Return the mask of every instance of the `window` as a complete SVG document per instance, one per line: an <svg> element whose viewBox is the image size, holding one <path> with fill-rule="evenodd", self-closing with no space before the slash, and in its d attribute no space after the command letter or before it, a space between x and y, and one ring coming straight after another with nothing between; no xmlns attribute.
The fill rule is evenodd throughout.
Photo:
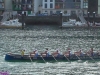
<svg viewBox="0 0 100 75"><path fill-rule="evenodd" d="M50 8L53 8L53 4L51 2L50 4Z"/></svg>
<svg viewBox="0 0 100 75"><path fill-rule="evenodd" d="M50 0L50 2L53 2L53 0Z"/></svg>
<svg viewBox="0 0 100 75"><path fill-rule="evenodd" d="M84 0L83 2L88 2L88 0Z"/></svg>
<svg viewBox="0 0 100 75"><path fill-rule="evenodd" d="M50 14L53 14L53 11L50 11Z"/></svg>
<svg viewBox="0 0 100 75"><path fill-rule="evenodd" d="M80 8L80 3L75 3L75 8Z"/></svg>
<svg viewBox="0 0 100 75"><path fill-rule="evenodd" d="M72 16L74 14L76 14L76 11L71 11Z"/></svg>
<svg viewBox="0 0 100 75"><path fill-rule="evenodd" d="M56 9L62 9L63 7L63 3L56 3L55 6Z"/></svg>
<svg viewBox="0 0 100 75"><path fill-rule="evenodd" d="M32 0L27 0L27 3L31 4L32 2Z"/></svg>
<svg viewBox="0 0 100 75"><path fill-rule="evenodd" d="M64 14L67 14L67 11L64 11Z"/></svg>
<svg viewBox="0 0 100 75"><path fill-rule="evenodd" d="M56 14L60 14L61 11L56 11Z"/></svg>
<svg viewBox="0 0 100 75"><path fill-rule="evenodd" d="M47 2L47 0L44 1Z"/></svg>
<svg viewBox="0 0 100 75"><path fill-rule="evenodd" d="M75 2L75 0L72 1Z"/></svg>
<svg viewBox="0 0 100 75"><path fill-rule="evenodd" d="M47 3L45 3L45 8L47 8Z"/></svg>
<svg viewBox="0 0 100 75"><path fill-rule="evenodd" d="M80 0L76 0L76 2L80 2Z"/></svg>
<svg viewBox="0 0 100 75"><path fill-rule="evenodd" d="M88 3L83 3L83 8L88 8Z"/></svg>
<svg viewBox="0 0 100 75"><path fill-rule="evenodd" d="M63 0L55 0L55 2L63 2Z"/></svg>

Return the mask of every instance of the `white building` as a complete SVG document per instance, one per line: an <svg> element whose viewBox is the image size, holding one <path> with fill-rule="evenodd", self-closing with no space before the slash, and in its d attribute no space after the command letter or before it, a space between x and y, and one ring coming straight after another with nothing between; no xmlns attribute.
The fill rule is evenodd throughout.
<svg viewBox="0 0 100 75"><path fill-rule="evenodd" d="M8 11L12 11L12 0L5 0L5 10Z"/></svg>
<svg viewBox="0 0 100 75"><path fill-rule="evenodd" d="M61 12L65 13L66 12L69 14L74 14L80 11L83 11L84 14L87 14L88 4L88 0L43 0L42 3L43 7L42 5L42 11L43 13L46 12L49 14L53 13L57 13Z"/></svg>
<svg viewBox="0 0 100 75"><path fill-rule="evenodd" d="M34 0L34 8L33 12L36 13L40 11L41 11L42 1L44 0Z"/></svg>
<svg viewBox="0 0 100 75"><path fill-rule="evenodd" d="M100 16L100 0L98 0L98 13Z"/></svg>
<svg viewBox="0 0 100 75"><path fill-rule="evenodd" d="M42 11L43 13L47 12L49 14L53 12L51 11L55 9L55 0L43 0L42 3Z"/></svg>

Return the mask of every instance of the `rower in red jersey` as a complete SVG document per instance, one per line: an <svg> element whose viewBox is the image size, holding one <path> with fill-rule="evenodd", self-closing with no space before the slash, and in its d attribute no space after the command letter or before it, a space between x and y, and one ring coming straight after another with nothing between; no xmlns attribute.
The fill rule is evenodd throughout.
<svg viewBox="0 0 100 75"><path fill-rule="evenodd" d="M53 52L52 55L56 57L60 56L60 54L61 54L59 50L56 50L56 52Z"/></svg>

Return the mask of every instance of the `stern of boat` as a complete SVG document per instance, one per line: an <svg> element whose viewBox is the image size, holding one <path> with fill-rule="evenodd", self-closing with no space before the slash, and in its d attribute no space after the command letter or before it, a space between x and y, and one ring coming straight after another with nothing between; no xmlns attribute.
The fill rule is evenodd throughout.
<svg viewBox="0 0 100 75"><path fill-rule="evenodd" d="M6 61L13 60L15 58L9 53L5 55L5 59Z"/></svg>

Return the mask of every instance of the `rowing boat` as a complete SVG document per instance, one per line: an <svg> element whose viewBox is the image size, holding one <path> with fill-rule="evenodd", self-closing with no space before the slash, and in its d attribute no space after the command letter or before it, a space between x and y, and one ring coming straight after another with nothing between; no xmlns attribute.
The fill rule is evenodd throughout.
<svg viewBox="0 0 100 75"><path fill-rule="evenodd" d="M45 61L43 60L48 61L56 61L54 60L59 61L66 61L71 60L69 61L78 60L91 60L91 58L94 59L100 59L100 55L98 53L93 55L94 56L92 56L85 54L84 54L80 56L74 55L76 54L72 54L69 56L67 56L63 54L58 56L56 55L57 56L49 55L48 56L39 54L37 56L33 55L31 55L31 56L27 54L22 56L23 55L18 54L14 54L8 53L5 55L5 61L23 61L21 62L26 61L31 61L29 60L34 61Z"/></svg>

